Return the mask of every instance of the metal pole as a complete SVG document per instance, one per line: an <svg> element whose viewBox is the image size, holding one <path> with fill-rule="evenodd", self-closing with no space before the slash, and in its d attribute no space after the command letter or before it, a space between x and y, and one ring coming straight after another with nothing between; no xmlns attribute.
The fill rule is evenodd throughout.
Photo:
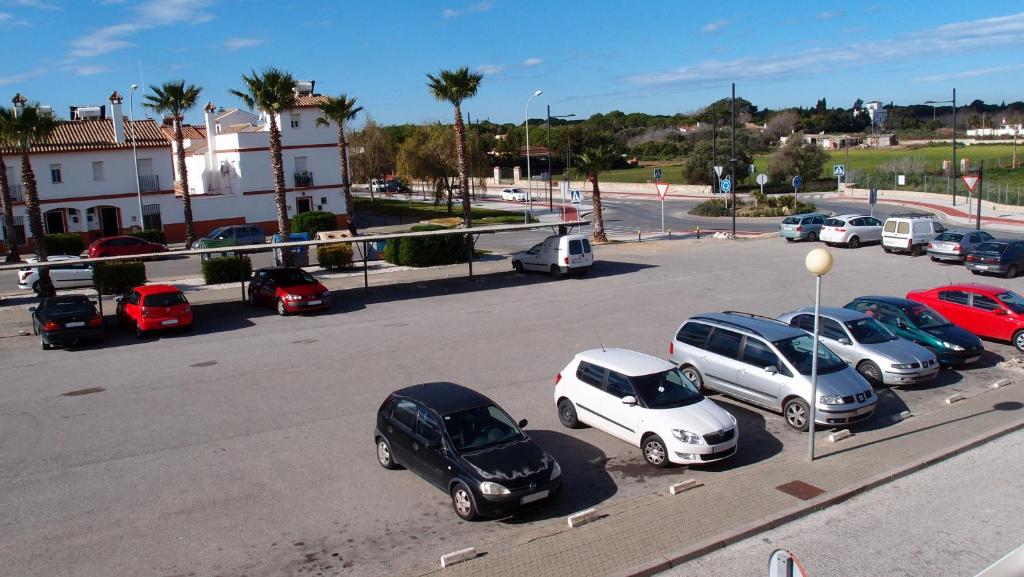
<svg viewBox="0 0 1024 577"><path fill-rule="evenodd" d="M817 403L817 377L820 313L821 276L816 276L815 299L814 327L812 351L811 384L811 395L809 411L809 432L808 461L814 461L815 437L816 403Z"/></svg>
<svg viewBox="0 0 1024 577"><path fill-rule="evenodd" d="M732 238L736 238L736 185L735 166L737 161L735 145L736 141L736 136L735 132L736 128L735 121L736 114L735 105L735 83L731 83L731 140L730 175L730 188L732 200L732 210L731 214L732 224Z"/></svg>
<svg viewBox="0 0 1024 577"><path fill-rule="evenodd" d="M715 170L715 166L717 166L717 108L713 108L712 112L713 114L713 150L711 162L712 176L711 192L713 196L718 192L718 178L717 173Z"/></svg>
<svg viewBox="0 0 1024 577"><path fill-rule="evenodd" d="M549 211L553 211L552 182L552 163L550 125L551 118L550 113L550 105L547 105L547 128L546 132L547 142L548 176L547 180L548 184Z"/></svg>
<svg viewBox="0 0 1024 577"><path fill-rule="evenodd" d="M952 151L953 166L952 191L952 205L956 206L957 169L957 148L956 133L957 125L956 114L957 110L956 103L956 90L954 87L952 101L953 110Z"/></svg>
<svg viewBox="0 0 1024 577"><path fill-rule="evenodd" d="M976 230L980 230L981 226L981 220L982 202L984 187L985 185L983 176L984 166L984 160L981 160L979 164L979 169L978 174L979 178L978 185L977 206L976 217Z"/></svg>
<svg viewBox="0 0 1024 577"><path fill-rule="evenodd" d="M532 176L531 169L530 146L529 117L528 109L530 102L536 96L542 94L542 90L536 90L528 99L525 108L526 147L527 165L528 189L527 201L524 207L524 223L529 223L529 213L532 208Z"/></svg>
<svg viewBox="0 0 1024 577"><path fill-rule="evenodd" d="M364 293L368 293L368 241L363 241L363 252L364 286Z"/></svg>
<svg viewBox="0 0 1024 577"><path fill-rule="evenodd" d="M130 90L129 120L132 127L132 144L133 164L137 193L139 213L139 222L140 230L145 230L140 180L138 170L138 163L136 147L136 128L134 124L133 111L133 96L136 89L138 88L136 84L132 84ZM180 120L175 119L176 122Z"/></svg>

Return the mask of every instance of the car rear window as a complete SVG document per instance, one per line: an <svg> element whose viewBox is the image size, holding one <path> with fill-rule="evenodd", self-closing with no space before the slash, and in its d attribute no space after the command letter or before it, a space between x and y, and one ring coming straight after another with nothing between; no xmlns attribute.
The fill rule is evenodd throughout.
<svg viewBox="0 0 1024 577"><path fill-rule="evenodd" d="M897 234L909 234L910 227L908 222L899 222L897 228Z"/></svg>
<svg viewBox="0 0 1024 577"><path fill-rule="evenodd" d="M569 251L570 255L578 255L583 254L583 243L579 240L571 240L569 243Z"/></svg>
<svg viewBox="0 0 1024 577"><path fill-rule="evenodd" d="M783 224L798 224L800 223L800 219L795 217L787 217L787 218L783 220Z"/></svg>
<svg viewBox="0 0 1024 577"><path fill-rule="evenodd" d="M65 301L51 301L46 308L48 314L57 315L88 313L95 312L92 305L87 299L77 300Z"/></svg>
<svg viewBox="0 0 1024 577"><path fill-rule="evenodd" d="M592 252L591 246L588 239L583 239L582 241L584 249L584 254L588 254Z"/></svg>
<svg viewBox="0 0 1024 577"><path fill-rule="evenodd" d="M959 243L963 239L964 235L959 233L944 232L938 235L934 240L939 241L955 242Z"/></svg>
<svg viewBox="0 0 1024 577"><path fill-rule="evenodd" d="M974 252L981 252L1001 254L1007 247L1007 244L1003 243L987 242L978 245Z"/></svg>
<svg viewBox="0 0 1024 577"><path fill-rule="evenodd" d="M144 298L143 306L161 306L165 307L183 304L187 302L183 294L179 292L165 292L146 295Z"/></svg>
<svg viewBox="0 0 1024 577"><path fill-rule="evenodd" d="M825 221L825 226L836 227L841 227L846 225L845 221L839 219L833 218L829 219Z"/></svg>
<svg viewBox="0 0 1024 577"><path fill-rule="evenodd" d="M688 322L682 326L677 335L676 339L685 344L704 349L707 338L711 331L711 327L702 323Z"/></svg>
<svg viewBox="0 0 1024 577"><path fill-rule="evenodd" d="M896 226L896 221L887 221L884 225L884 232L892 233L895 232Z"/></svg>

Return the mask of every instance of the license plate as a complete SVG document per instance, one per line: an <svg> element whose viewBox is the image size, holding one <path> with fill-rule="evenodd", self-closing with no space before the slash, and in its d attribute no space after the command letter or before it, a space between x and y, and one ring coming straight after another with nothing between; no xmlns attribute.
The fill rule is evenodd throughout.
<svg viewBox="0 0 1024 577"><path fill-rule="evenodd" d="M986 270L990 267L986 265L976 265L975 268L979 270Z"/></svg>
<svg viewBox="0 0 1024 577"><path fill-rule="evenodd" d="M963 361L965 364L968 363L972 363L978 361L980 358L980 354L979 356L975 356L971 357L968 358Z"/></svg>
<svg viewBox="0 0 1024 577"><path fill-rule="evenodd" d="M69 322L65 324L66 329L67 328L74 328L86 326L84 321L76 321L74 322Z"/></svg>
<svg viewBox="0 0 1024 577"><path fill-rule="evenodd" d="M168 319L161 321L161 325L165 326L178 324L178 319Z"/></svg>
<svg viewBox="0 0 1024 577"><path fill-rule="evenodd" d="M521 500L521 504L525 504L537 501L546 498L550 492L548 490L544 490L533 494L525 496Z"/></svg>
<svg viewBox="0 0 1024 577"><path fill-rule="evenodd" d="M312 300L307 302L307 305L312 306L323 304L321 300Z"/></svg>

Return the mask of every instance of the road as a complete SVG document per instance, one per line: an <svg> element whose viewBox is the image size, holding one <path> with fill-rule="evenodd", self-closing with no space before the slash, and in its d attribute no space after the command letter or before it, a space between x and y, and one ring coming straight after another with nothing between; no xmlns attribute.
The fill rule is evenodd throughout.
<svg viewBox="0 0 1024 577"><path fill-rule="evenodd" d="M787 428L779 415L715 396L740 421L741 447L735 459L700 469L650 469L637 450L592 428L570 432L559 425L551 399L554 377L577 351L600 345L627 347L665 358L668 341L684 318L708 310L740 309L774 315L811 303L814 285L802 267L807 246L773 239L737 242L715 241L605 245L597 248L598 265L589 277L554 282L542 275L515 275L504 258L478 262L476 278L466 279L464 266L430 272L437 280L373 278L374 286L364 294L359 277L337 291L334 308L325 314L283 318L235 303L206 303L217 294L195 294L196 332L143 340L113 328L105 346L42 352L33 338L12 336L29 327L22 311L0 312L0 317L0 486L0 575L13 577L89 575L244 575L315 574L370 577L400 573L403 567L435 563L439 555L466 545L513 541L557 517L599 504L660 495L669 482L692 478L709 481L794 451L806 451L806 437ZM567 490L554 503L506 520L464 524L456 519L446 496L406 471L385 471L376 464L371 436L376 408L389 392L420 381L449 380L479 389L505 407L514 418L529 418L528 433L562 462ZM966 270L868 249L835 251L836 266L824 283L824 303L838 306L864 292L901 294L911 288L972 278ZM854 431L891 426L893 415L908 408L917 415L941 409L950 393L976 394L1006 373L997 363L1016 354L1006 344L986 343L988 351L978 365L961 371L944 370L938 381L913 388L879 391L878 416ZM998 282L1021 293L1024 278Z"/></svg>
<svg viewBox="0 0 1024 577"><path fill-rule="evenodd" d="M781 547L797 555L810 577L841 575L863 575L972 577L1024 542L1024 485L1019 481L1024 475L1024 432L1016 432L825 510L749 538L660 574L664 577L767 577L767 560L772 551Z"/></svg>

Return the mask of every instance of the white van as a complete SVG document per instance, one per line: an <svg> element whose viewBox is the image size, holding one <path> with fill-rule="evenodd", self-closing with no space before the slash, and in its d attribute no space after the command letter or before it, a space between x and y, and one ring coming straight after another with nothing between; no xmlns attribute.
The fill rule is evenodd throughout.
<svg viewBox="0 0 1024 577"><path fill-rule="evenodd" d="M891 215L885 222L882 233L882 248L886 253L899 252L907 252L914 256L925 254L929 243L939 234L946 230L944 226L934 220L933 215L916 213L904 213Z"/></svg>
<svg viewBox="0 0 1024 577"><path fill-rule="evenodd" d="M518 252L512 255L512 266L516 272L522 272L526 270L549 272L555 279L560 278L562 274L571 273L587 274L594 262L591 244L585 235L554 235L548 237L542 242L525 251Z"/></svg>

